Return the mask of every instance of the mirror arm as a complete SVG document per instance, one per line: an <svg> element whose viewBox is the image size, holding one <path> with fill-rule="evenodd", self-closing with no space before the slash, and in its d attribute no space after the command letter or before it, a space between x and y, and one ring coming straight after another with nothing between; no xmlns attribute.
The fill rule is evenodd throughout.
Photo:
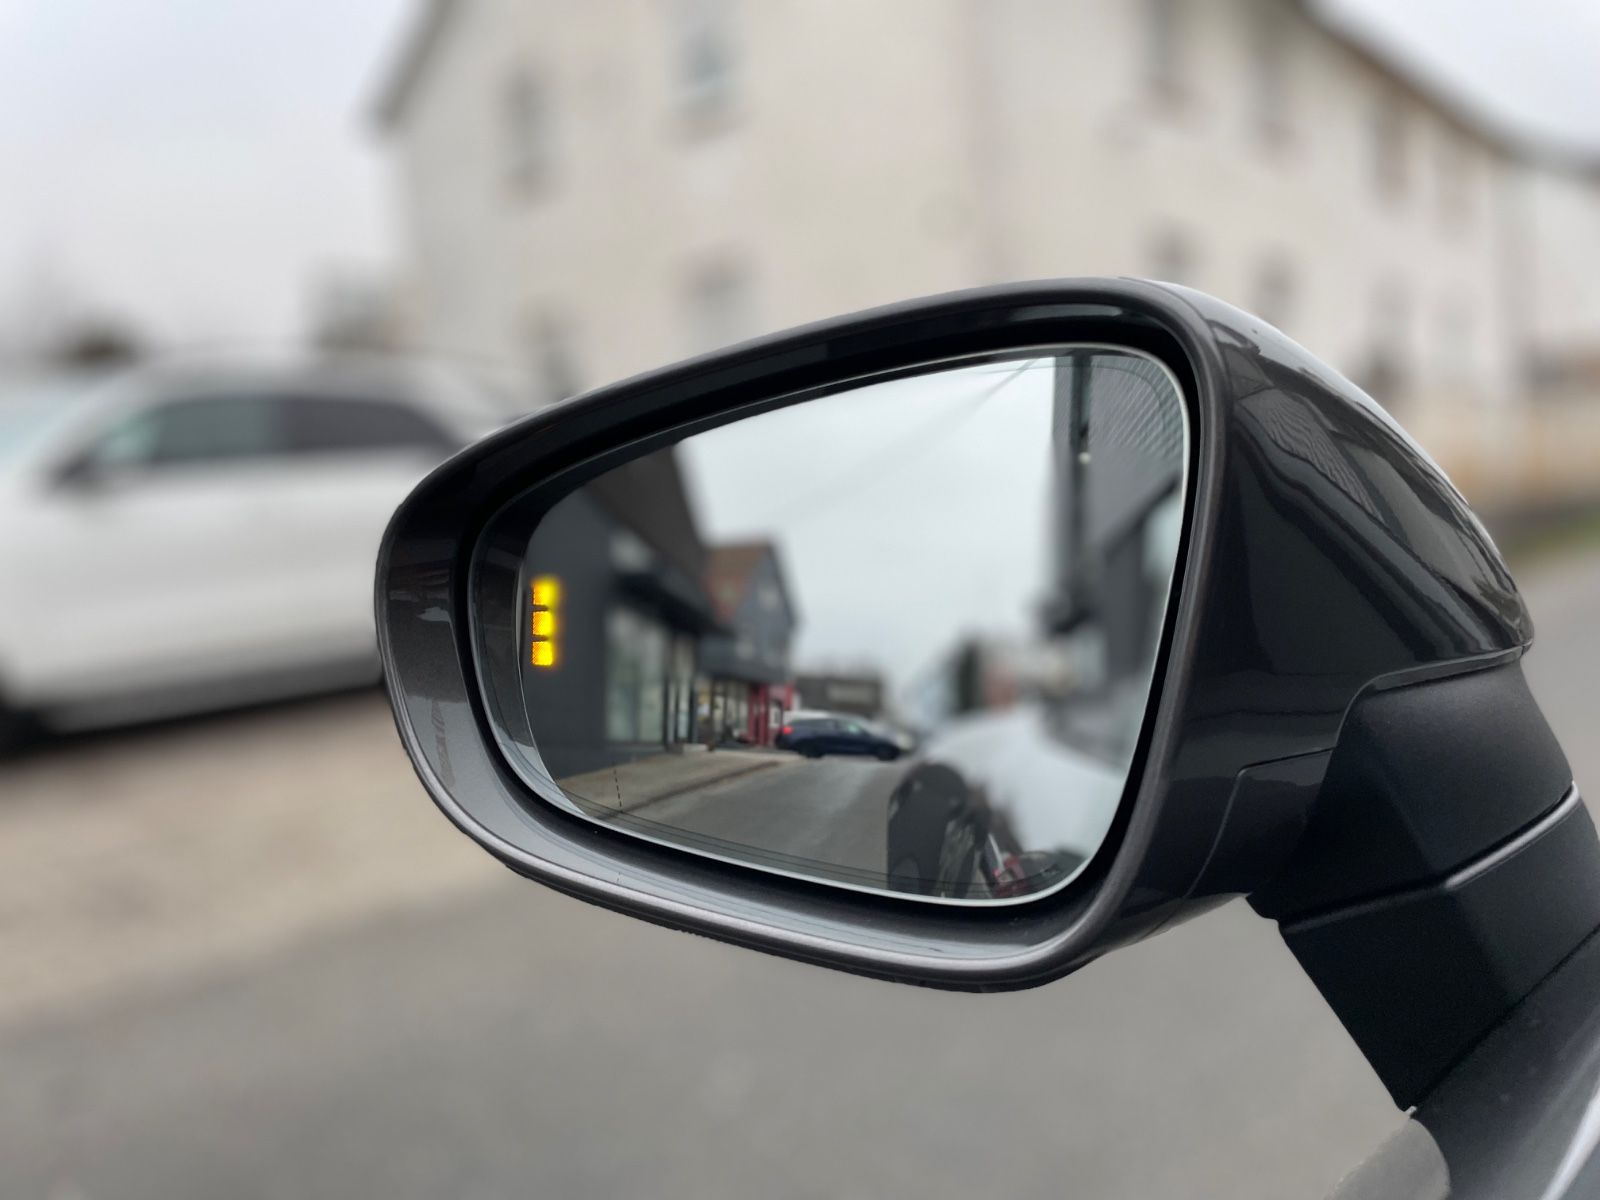
<svg viewBox="0 0 1600 1200"><path fill-rule="evenodd" d="M1279 874L1250 897L1254 909L1279 923L1283 938L1403 1109L1417 1103L1437 1080L1600 926L1600 842L1562 751L1526 685L1519 661L1466 674L1362 694L1349 709L1301 841Z"/></svg>

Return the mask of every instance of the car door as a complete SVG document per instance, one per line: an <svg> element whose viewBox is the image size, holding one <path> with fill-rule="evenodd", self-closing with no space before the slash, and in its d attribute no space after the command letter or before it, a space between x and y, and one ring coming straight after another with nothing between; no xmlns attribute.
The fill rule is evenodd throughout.
<svg viewBox="0 0 1600 1200"><path fill-rule="evenodd" d="M26 547L28 637L19 674L42 702L73 702L219 680L271 659L273 648L263 639L279 597L272 585L285 544L279 516L286 444L282 409L272 398L255 395L193 394L138 405L104 423L37 500L37 532Z"/></svg>
<svg viewBox="0 0 1600 1200"><path fill-rule="evenodd" d="M294 583L300 611L293 632L300 653L328 661L369 657L376 663L376 641L372 612L372 580L380 538L395 507L427 471L460 445L459 440L432 415L400 395L379 396L330 390L301 390L283 397L294 487L283 515L295 530Z"/></svg>
<svg viewBox="0 0 1600 1200"><path fill-rule="evenodd" d="M839 736L840 746L839 753L859 756L863 755L870 756L876 751L876 740L863 726L856 722L845 720L839 723L840 731Z"/></svg>
<svg viewBox="0 0 1600 1200"><path fill-rule="evenodd" d="M796 734L793 741L793 748L804 753L823 754L830 752L832 735L830 724L826 719L810 719L795 725Z"/></svg>
<svg viewBox="0 0 1600 1200"><path fill-rule="evenodd" d="M830 718L825 723L824 745L826 753L832 755L846 755L854 752L846 721Z"/></svg>

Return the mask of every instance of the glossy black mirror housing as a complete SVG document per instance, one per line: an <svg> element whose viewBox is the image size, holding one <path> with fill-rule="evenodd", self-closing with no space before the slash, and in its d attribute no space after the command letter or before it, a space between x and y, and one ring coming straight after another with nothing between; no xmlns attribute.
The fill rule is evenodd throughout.
<svg viewBox="0 0 1600 1200"><path fill-rule="evenodd" d="M1513 662L1532 638L1530 620L1501 558L1459 495L1423 453L1361 392L1260 321L1191 290L1136 281L1072 280L981 289L897 305L776 335L613 385L538 414L468 449L430 475L396 513L379 554L376 605L387 683L401 736L429 793L455 824L513 869L565 892L663 924L858 973L942 987L992 990L1041 984L1174 920L1272 881L1299 846L1350 706L1360 695ZM1084 872L1064 891L1001 910L935 907L764 874L601 829L539 800L501 759L486 717L471 627L474 549L494 512L533 487L563 492L579 474L772 403L946 360L1072 342L1128 346L1160 357L1180 380L1189 414L1191 463L1180 561L1134 772L1110 836ZM1510 810L1492 815L1512 832L1531 815Z"/></svg>

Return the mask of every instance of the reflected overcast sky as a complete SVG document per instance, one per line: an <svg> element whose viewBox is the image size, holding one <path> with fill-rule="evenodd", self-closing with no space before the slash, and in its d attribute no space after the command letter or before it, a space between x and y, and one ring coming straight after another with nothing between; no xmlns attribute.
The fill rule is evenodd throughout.
<svg viewBox="0 0 1600 1200"><path fill-rule="evenodd" d="M971 632L1016 639L1030 634L1049 579L1051 402L1053 367L1049 359L977 366L873 385L748 419L690 438L680 445L681 461L702 536L710 543L769 537L776 545L800 619L794 654L796 669L877 667L897 689Z"/></svg>

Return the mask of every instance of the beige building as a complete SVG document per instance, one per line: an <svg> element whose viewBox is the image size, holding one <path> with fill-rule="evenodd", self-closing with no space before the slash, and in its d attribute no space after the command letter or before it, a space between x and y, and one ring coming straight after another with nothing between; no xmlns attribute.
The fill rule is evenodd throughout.
<svg viewBox="0 0 1600 1200"><path fill-rule="evenodd" d="M1520 149L1302 0L598 0L431 0L385 90L380 112L394 151L410 251L418 341L429 348L524 364L542 401L762 331L905 297L997 280L1085 274L1144 275L1187 282L1260 313L1361 382L1414 426L1442 428L1450 460L1467 476L1510 470L1477 463L1469 440L1503 448L1521 426L1529 356L1600 330L1600 186L1572 172L1530 167Z"/></svg>

